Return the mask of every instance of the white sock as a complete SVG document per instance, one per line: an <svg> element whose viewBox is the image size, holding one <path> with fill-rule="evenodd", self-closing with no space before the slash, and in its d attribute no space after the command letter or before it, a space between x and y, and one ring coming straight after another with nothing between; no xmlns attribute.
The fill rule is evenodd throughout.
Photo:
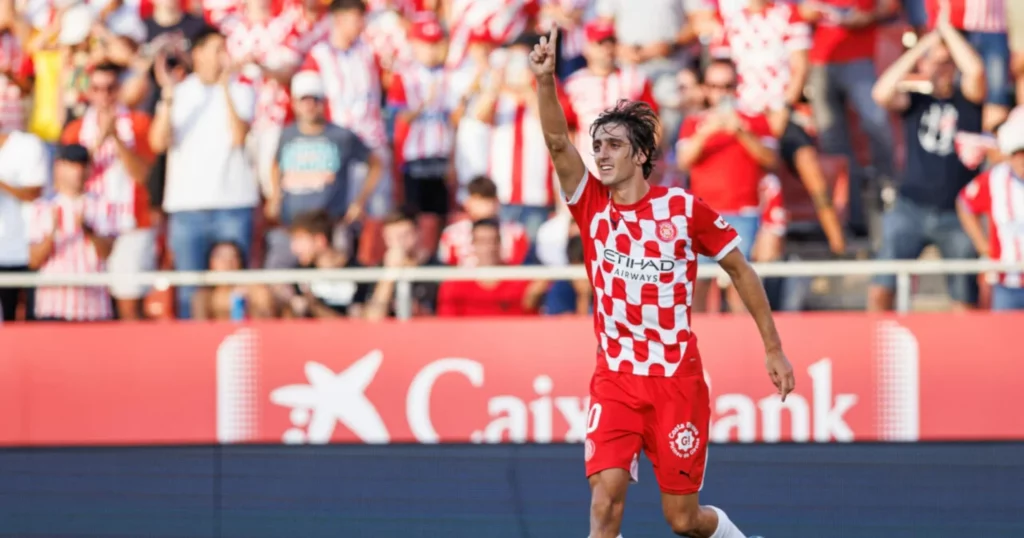
<svg viewBox="0 0 1024 538"><path fill-rule="evenodd" d="M717 513L719 521L716 531L712 534L711 538L747 538L731 521L724 511L714 506L707 506Z"/></svg>

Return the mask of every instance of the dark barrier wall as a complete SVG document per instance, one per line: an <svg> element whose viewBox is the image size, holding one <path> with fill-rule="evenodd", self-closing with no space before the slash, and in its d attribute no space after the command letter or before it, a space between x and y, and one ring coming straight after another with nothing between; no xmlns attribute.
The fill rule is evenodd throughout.
<svg viewBox="0 0 1024 538"><path fill-rule="evenodd" d="M250 446L158 448L18 449L0 451L0 537L162 537L315 538L319 537L580 538L587 536L588 490L583 476L582 445L359 446L340 445L318 447ZM887 537L1021 537L1024 533L1024 444L884 444L806 445L714 445L702 499L725 508L747 533L774 538ZM631 488L624 534L626 538L671 536L661 517L657 490L647 463L641 466L641 483Z"/></svg>

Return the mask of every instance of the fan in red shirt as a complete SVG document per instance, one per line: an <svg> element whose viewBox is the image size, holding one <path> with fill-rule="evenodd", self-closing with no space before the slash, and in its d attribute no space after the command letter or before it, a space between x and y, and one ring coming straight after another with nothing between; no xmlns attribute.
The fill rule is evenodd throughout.
<svg viewBox="0 0 1024 538"><path fill-rule="evenodd" d="M595 332L599 342L596 368L591 382L585 462L592 493L590 538L618 538L628 484L637 478L639 453L642 449L653 463L667 521L676 535L724 538L745 538L743 534L720 508L699 505L699 493L704 481L710 421L710 397L690 317L693 284L697 273L697 254L714 258L730 277L759 328L765 351L767 372L783 400L794 387L793 369L783 352L761 280L737 247L740 241L736 230L703 201L684 189L650 185L648 181L657 160L659 121L651 107L641 102L623 101L597 118L591 128L598 176L591 175L574 145L558 97L554 75L557 30L544 40L530 54L530 66L537 79L538 105L545 140L564 196L581 233L588 276L594 288ZM752 206L757 207L757 184L755 180Z"/></svg>
<svg viewBox="0 0 1024 538"><path fill-rule="evenodd" d="M441 284L438 293L437 315L444 317L495 316L518 316L536 313L540 297L546 288L546 283L523 280L503 280L501 281L448 281ZM473 222L472 235L473 250L479 266L500 266L501 254L500 223L494 219L486 219Z"/></svg>

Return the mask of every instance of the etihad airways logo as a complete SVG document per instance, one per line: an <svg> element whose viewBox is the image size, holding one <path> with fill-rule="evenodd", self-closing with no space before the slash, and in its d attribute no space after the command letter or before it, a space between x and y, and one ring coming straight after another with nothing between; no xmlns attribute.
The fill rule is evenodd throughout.
<svg viewBox="0 0 1024 538"><path fill-rule="evenodd" d="M612 276L645 283L658 283L661 274L670 273L675 272L677 261L670 259L634 257L606 248L603 252L603 259L614 266Z"/></svg>

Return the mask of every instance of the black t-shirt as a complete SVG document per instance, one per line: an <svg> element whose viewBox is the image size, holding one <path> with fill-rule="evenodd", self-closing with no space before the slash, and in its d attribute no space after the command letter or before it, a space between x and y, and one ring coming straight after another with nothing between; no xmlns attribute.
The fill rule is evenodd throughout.
<svg viewBox="0 0 1024 538"><path fill-rule="evenodd" d="M938 99L929 95L910 93L910 105L903 114L903 124L907 155L904 179L900 188L900 194L911 201L924 207L941 210L954 210L956 197L961 190L978 173L977 169L968 169L961 161L956 153L955 139L958 132L980 133L982 126L982 107L967 100L959 90L949 99Z"/></svg>
<svg viewBox="0 0 1024 538"><path fill-rule="evenodd" d="M413 306L413 316L432 316L436 313L436 309L439 283L435 282L414 282L411 283L411 291ZM398 296L397 283L393 291L391 307L389 309L389 316L393 317L397 316L395 307L397 303ZM421 267L438 267L445 266L435 257L433 257L421 265Z"/></svg>
<svg viewBox="0 0 1024 538"><path fill-rule="evenodd" d="M363 305L369 300L373 284L350 282L352 281L319 281L308 284L296 285L296 293L303 294L307 285L313 299L343 316L348 316L350 308L354 305ZM353 258L343 268L361 267Z"/></svg>
<svg viewBox="0 0 1024 538"><path fill-rule="evenodd" d="M194 38L206 25L203 19L190 14L184 14L177 24L170 26L161 26L151 17L143 20L146 30L146 42L149 43L159 36L178 31L190 45ZM159 90L156 80L154 70L150 69L150 92L142 102L142 109L151 115L155 113L155 109L159 96Z"/></svg>

